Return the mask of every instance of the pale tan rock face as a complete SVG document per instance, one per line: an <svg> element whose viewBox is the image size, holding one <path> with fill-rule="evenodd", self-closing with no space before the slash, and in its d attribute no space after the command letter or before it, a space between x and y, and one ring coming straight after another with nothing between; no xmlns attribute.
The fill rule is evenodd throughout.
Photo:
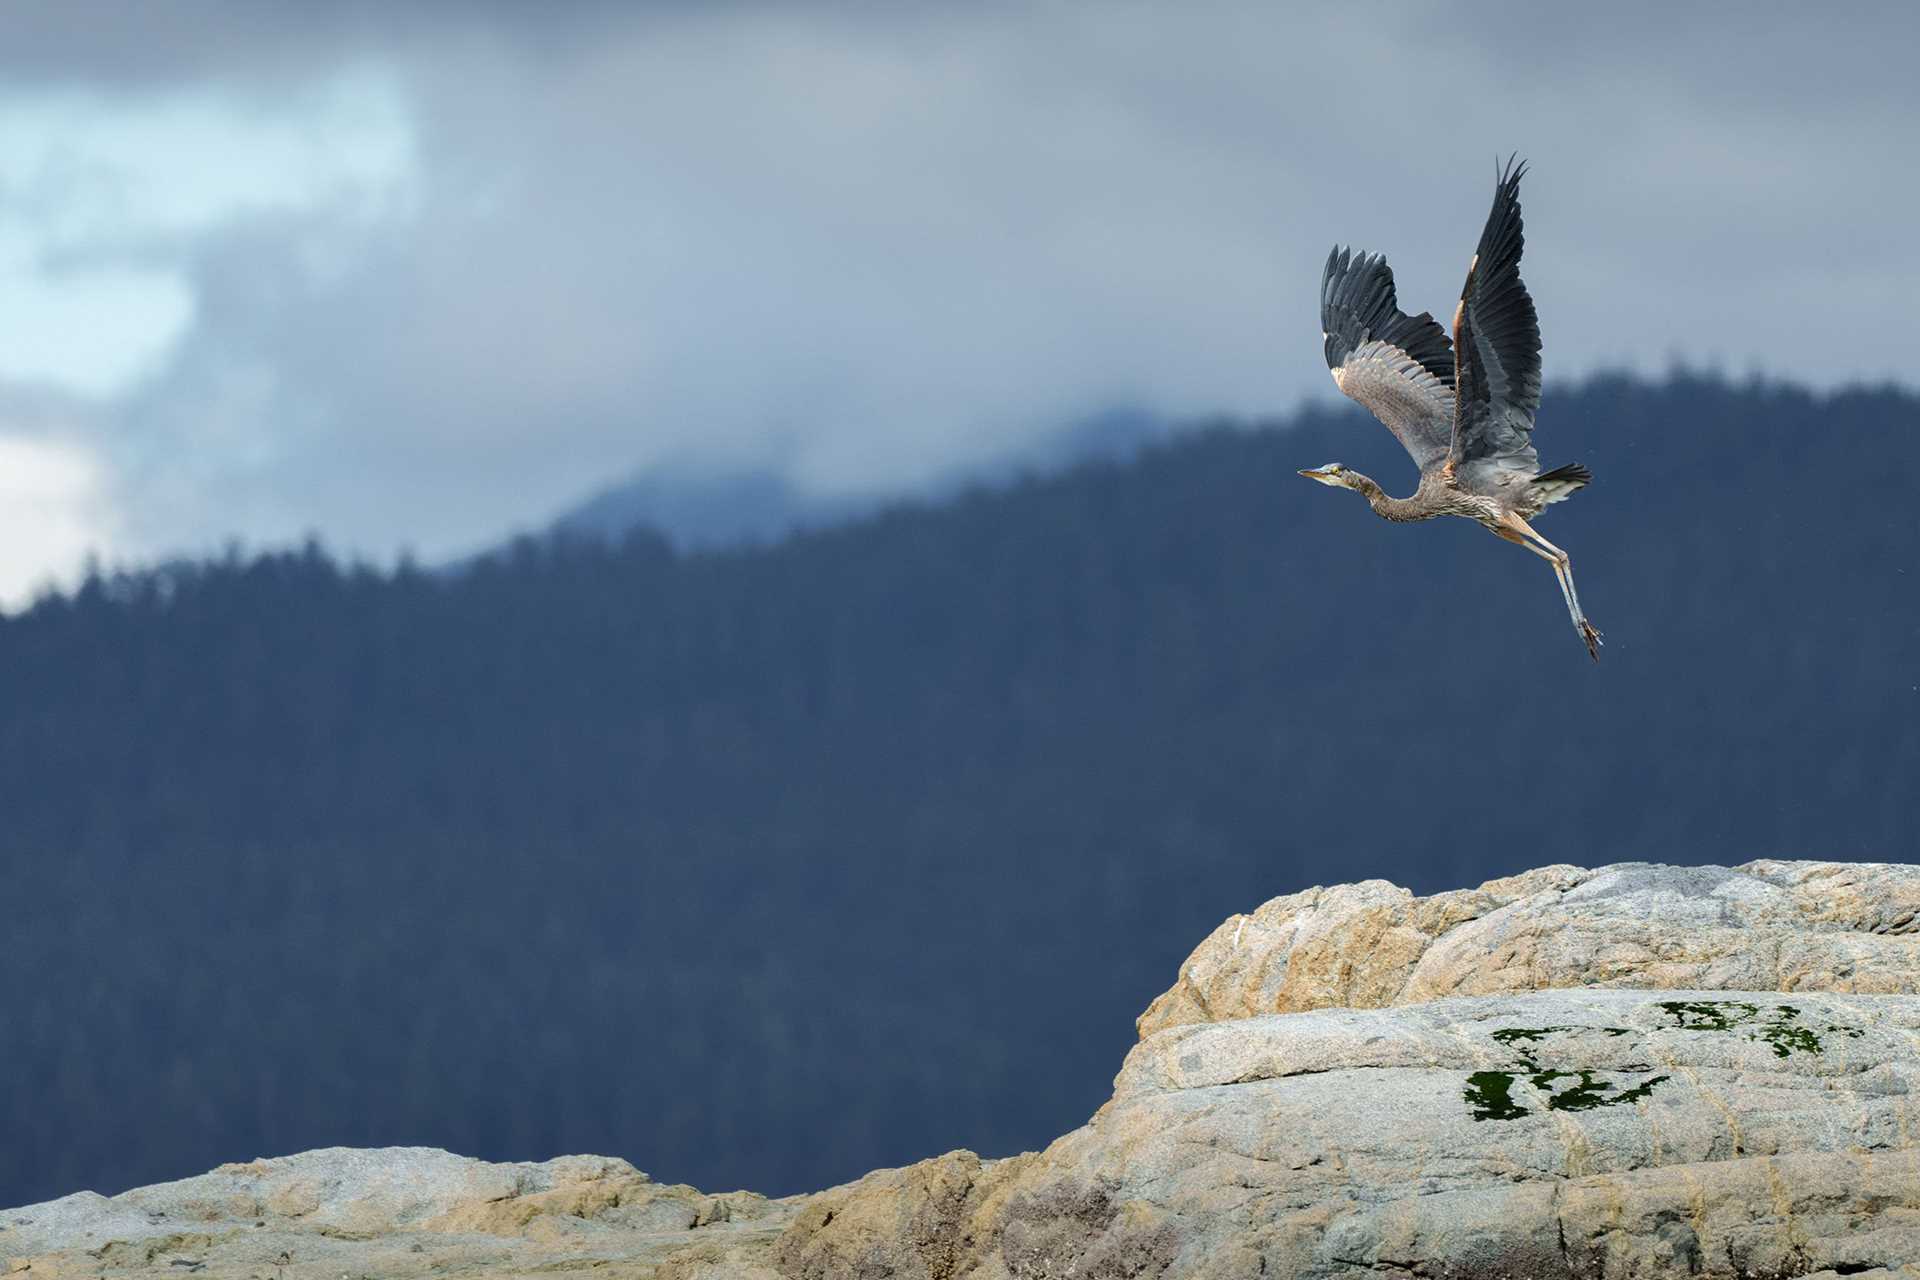
<svg viewBox="0 0 1920 1280"><path fill-rule="evenodd" d="M811 1196L776 1250L775 1262L781 1275L799 1280L834 1280L849 1276L882 1276L904 1280L944 1280L972 1266L982 1236L1004 1207L1002 1191L1028 1158L986 1163L969 1151L957 1151L903 1169L878 1171L855 1183Z"/></svg>
<svg viewBox="0 0 1920 1280"><path fill-rule="evenodd" d="M1456 1278L1460 1280L1920 1276L1920 870L1901 866L1758 862L1740 868L1552 867L1425 899L1378 880L1291 895L1229 920L1194 951L1175 986L1149 1008L1108 1101L1090 1121L1040 1152L989 1161L962 1150L788 1202L657 1185L622 1160L574 1156L537 1165L490 1165L432 1150L325 1151L242 1165L109 1199L85 1193L0 1214L0 1266L34 1277L190 1276L254 1280L527 1275L563 1270L660 1280L1018 1280L1068 1276L1136 1280Z"/></svg>
<svg viewBox="0 0 1920 1280"><path fill-rule="evenodd" d="M1136 1023L1142 1038L1172 1026L1333 1007L1380 1008L1453 996L1585 987L1920 993L1920 867L1763 861L1736 868L1672 868L1630 863L1590 871L1561 865L1422 899L1381 880L1314 890L1275 899L1221 925L1185 961L1176 984L1153 1002Z"/></svg>
<svg viewBox="0 0 1920 1280"><path fill-rule="evenodd" d="M1910 867L1761 862L1739 868L1553 867L1424 900L1378 880L1287 896L1225 923L1193 952L1176 985L1149 1008L1111 1099L1087 1125L1015 1165L973 1164L967 1212L953 1217L950 1276L984 1280L1072 1274L1174 1278L1581 1277L1920 1275L1920 1117L1913 1104L1920 1085L1920 874ZM872 1224L927 1199L898 1175L878 1175L837 1193L838 1212ZM917 1275L902 1248L914 1231L863 1235L855 1275ZM783 1261L823 1248L834 1219L803 1213L784 1230Z"/></svg>
<svg viewBox="0 0 1920 1280"><path fill-rule="evenodd" d="M137 1189L111 1199L87 1193L0 1213L0 1269L18 1272L16 1280L123 1275L201 1276L205 1280L332 1280L347 1276L510 1275L579 1268L664 1280L772 1279L753 1259L765 1254L797 1206L742 1192L713 1197L688 1187L656 1184L624 1160L591 1156L564 1157L542 1163L492 1164L426 1148L333 1149L221 1167L201 1177Z"/></svg>
<svg viewBox="0 0 1920 1280"><path fill-rule="evenodd" d="M1920 1262L1920 1154L1913 1149L1920 1078L1920 996L1582 989L1449 999L1377 1010L1333 1009L1173 1027L1139 1042L1117 1078L1113 1099L1085 1126L1022 1160L880 1174L817 1200L786 1228L779 1251L783 1274L991 1278L1093 1274L1191 1279L1273 1275L1308 1280L1389 1276L1560 1278L1858 1274ZM838 1253L823 1244L847 1216L862 1224ZM929 1232L929 1204L955 1205ZM809 1270L792 1262L822 1256L838 1265Z"/></svg>

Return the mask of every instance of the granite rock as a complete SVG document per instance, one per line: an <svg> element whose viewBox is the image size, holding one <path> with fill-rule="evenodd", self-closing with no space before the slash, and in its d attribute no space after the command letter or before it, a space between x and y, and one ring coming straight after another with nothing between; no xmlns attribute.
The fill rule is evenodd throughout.
<svg viewBox="0 0 1920 1280"><path fill-rule="evenodd" d="M1182 963L1179 980L1136 1021L1142 1038L1171 1026L1332 1007L1374 1008L1458 996L1586 987L1809 991L1909 994L1920 992L1920 866L1761 861L1734 868L1622 864L1591 870L1559 865L1424 898L1378 879L1283 896L1223 923Z"/></svg>
<svg viewBox="0 0 1920 1280"><path fill-rule="evenodd" d="M928 1205L925 1179L880 1175L814 1202L787 1227L779 1251L784 1275L961 1276L989 1280L1048 1275L1370 1277L1796 1276L1894 1271L1920 1260L1920 1160L1912 1146L1914 1093L1920 1084L1920 997L1598 989L1450 999L1387 1009L1333 1009L1177 1027L1147 1037L1128 1056L1111 1099L1088 1125L1019 1161L965 1161L943 1168L946 1225L930 1247L925 1230L872 1233L838 1252L831 1237L843 1219L880 1222ZM902 1243L911 1235L915 1256L947 1259L946 1270L911 1265Z"/></svg>
<svg viewBox="0 0 1920 1280"><path fill-rule="evenodd" d="M752 1275L750 1255L764 1253L796 1206L751 1194L706 1195L686 1186L656 1184L623 1159L574 1155L539 1163L494 1164L427 1148L330 1149L222 1166L209 1174L105 1197L86 1191L41 1204L0 1212L0 1259L6 1269L43 1277L137 1275L244 1277L248 1280L336 1280L340 1277L443 1274L514 1275L556 1269L620 1267L624 1274L685 1280Z"/></svg>
<svg viewBox="0 0 1920 1280"><path fill-rule="evenodd" d="M1738 868L1552 867L1425 899L1377 880L1287 896L1226 922L1193 952L1177 983L1147 1011L1105 1106L1043 1151L994 1160L958 1151L784 1202L656 1184L623 1160L595 1156L499 1166L423 1149L330 1150L240 1165L110 1198L85 1193L0 1214L0 1265L33 1277L198 1275L256 1280L525 1275L571 1269L657 1280L1237 1280L1241 1277L1627 1280L1634 1277L1920 1277L1920 936L1920 872L1903 866L1758 862Z"/></svg>

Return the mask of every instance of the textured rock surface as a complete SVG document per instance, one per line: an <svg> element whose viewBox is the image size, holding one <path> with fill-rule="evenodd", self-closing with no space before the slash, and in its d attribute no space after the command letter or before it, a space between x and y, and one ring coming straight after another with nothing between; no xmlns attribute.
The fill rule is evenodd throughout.
<svg viewBox="0 0 1920 1280"><path fill-rule="evenodd" d="M691 1280L772 1275L754 1270L753 1258L764 1254L796 1206L747 1193L704 1195L688 1187L656 1184L623 1160L590 1156L565 1157L537 1164L493 1164L424 1148L334 1149L222 1167L204 1176L133 1190L111 1199L87 1192L0 1213L0 1261L31 1278L133 1274L331 1280L344 1276L519 1275L548 1270L616 1268L617 1274Z"/></svg>
<svg viewBox="0 0 1920 1280"><path fill-rule="evenodd" d="M1912 1095L1920 1077L1920 998L1803 996L1716 992L1570 991L1447 1000L1397 1009L1278 1015L1170 1030L1136 1046L1103 1113L1049 1151L1044 1161L1082 1180L1141 1189L1195 1228L1180 1259L1196 1275L1225 1250L1253 1251L1280 1274L1339 1275L1403 1264L1527 1275L1679 1274L1784 1275L1920 1258L1920 1169L1911 1146Z"/></svg>
<svg viewBox="0 0 1920 1280"><path fill-rule="evenodd" d="M1632 865L1588 871L1560 866L1425 900L1376 881L1280 898L1214 932L1147 1015L1106 1106L1044 1151L993 1161L959 1151L790 1202L656 1185L623 1161L580 1156L534 1165L490 1165L429 1150L309 1152L106 1199L86 1194L0 1214L0 1261L31 1276L227 1274L252 1280L421 1275L520 1275L569 1269L664 1280L1149 1278L1491 1277L1920 1277L1920 996L1916 991L1920 877L1907 867L1765 862L1733 870Z"/></svg>
<svg viewBox="0 0 1920 1280"><path fill-rule="evenodd" d="M1008 1277L1076 1274L1180 1277L1445 1275L1532 1277L1861 1274L1920 1260L1920 1160L1912 1145L1920 1061L1920 997L1582 990L1453 999L1385 1010L1329 1010L1178 1027L1147 1038L1128 1057L1111 1100L1089 1124L1036 1155L990 1165L951 1157L815 1197L781 1241L784 1274ZM943 1230L839 1230L842 1222L877 1223L939 1203ZM948 1271L923 1265L929 1255L952 1260Z"/></svg>
<svg viewBox="0 0 1920 1280"><path fill-rule="evenodd" d="M1625 864L1592 870L1557 865L1424 899L1379 880L1289 894L1225 922L1182 965L1178 982L1137 1020L1142 1038L1171 1026L1332 1007L1376 1008L1455 996L1585 987L1920 993L1920 868L1901 865L1758 861L1734 869Z"/></svg>

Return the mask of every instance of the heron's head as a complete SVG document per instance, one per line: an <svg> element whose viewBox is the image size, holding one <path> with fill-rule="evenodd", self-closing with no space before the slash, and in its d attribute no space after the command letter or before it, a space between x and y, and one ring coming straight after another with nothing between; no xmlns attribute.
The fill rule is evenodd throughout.
<svg viewBox="0 0 1920 1280"><path fill-rule="evenodd" d="M1336 462L1327 464L1319 468L1302 470L1298 474L1333 487L1352 488L1351 479L1353 473L1340 464Z"/></svg>

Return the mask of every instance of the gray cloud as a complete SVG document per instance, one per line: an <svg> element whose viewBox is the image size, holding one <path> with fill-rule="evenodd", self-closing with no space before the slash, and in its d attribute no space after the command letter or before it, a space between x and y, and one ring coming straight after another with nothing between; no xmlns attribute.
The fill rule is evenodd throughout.
<svg viewBox="0 0 1920 1280"><path fill-rule="evenodd" d="M133 96L212 80L272 86L371 62L396 78L411 113L419 170L405 215L343 221L331 207L258 212L168 248L195 288L196 319L163 372L83 428L114 472L129 546L146 549L320 529L348 547L453 552L540 517L625 469L664 458L767 460L823 491L889 487L1008 449L1106 404L1137 403L1176 413L1270 411L1325 392L1314 303L1320 260L1335 239L1388 252L1412 309L1450 307L1487 202L1496 151L1530 156L1528 279L1541 308L1550 377L1624 364L1658 369L1675 353L1825 383L1908 375L1904 298L1920 264L1905 217L1920 192L1910 163L1920 94L1901 62L1916 33L1905 8L1855 9L1845 24L1792 10L1624 8L1363 6L1302 17L1267 5L904 8L458 4L312 6L182 0L129 27L92 2L28 6L11 16L0 74Z"/></svg>

